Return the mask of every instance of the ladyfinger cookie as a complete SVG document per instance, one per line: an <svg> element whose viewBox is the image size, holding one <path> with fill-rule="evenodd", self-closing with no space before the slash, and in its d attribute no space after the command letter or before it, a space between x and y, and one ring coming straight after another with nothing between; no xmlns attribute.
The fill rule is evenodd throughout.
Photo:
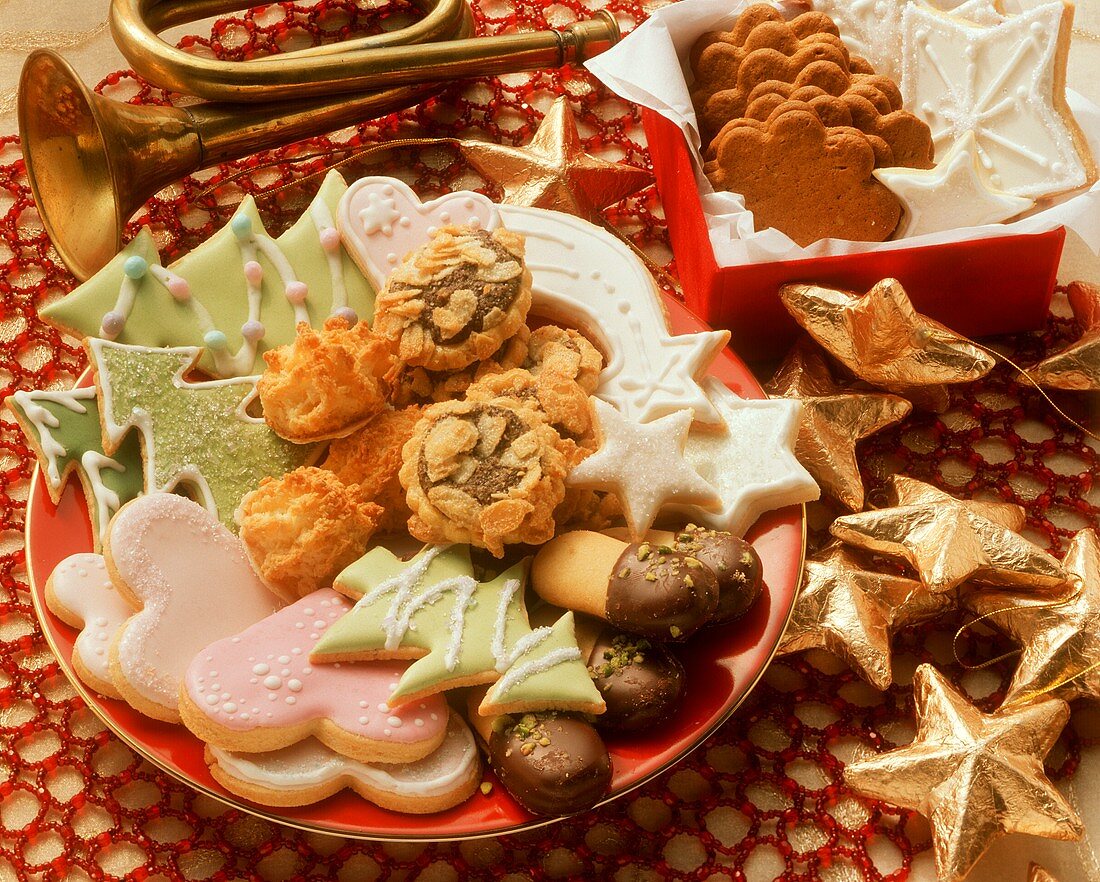
<svg viewBox="0 0 1100 882"><path fill-rule="evenodd" d="M548 603L596 616L626 631L661 642L684 640L713 619L718 607L719 592L716 574L694 556L669 546L646 542L628 544L613 537L589 531L575 531L558 536L541 547L532 564L531 583L536 593Z"/></svg>

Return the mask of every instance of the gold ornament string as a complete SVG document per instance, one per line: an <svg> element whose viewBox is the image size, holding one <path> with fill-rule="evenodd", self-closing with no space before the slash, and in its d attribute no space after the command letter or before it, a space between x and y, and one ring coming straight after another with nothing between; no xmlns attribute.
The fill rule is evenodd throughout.
<svg viewBox="0 0 1100 882"><path fill-rule="evenodd" d="M353 161L400 148L434 146L459 146L464 142L457 138L405 138L374 145L356 150L338 147L328 151L283 158L255 165L239 170L198 193L196 199L204 197L241 178L254 175L258 171L283 165L304 162L316 159L331 159L333 154L352 150L350 154L292 181L258 191L254 196L261 198L272 196L286 189L298 186ZM652 274L666 287L675 292L680 292L680 284L666 270L654 261L628 237L613 226L601 220L601 226L630 248Z"/></svg>

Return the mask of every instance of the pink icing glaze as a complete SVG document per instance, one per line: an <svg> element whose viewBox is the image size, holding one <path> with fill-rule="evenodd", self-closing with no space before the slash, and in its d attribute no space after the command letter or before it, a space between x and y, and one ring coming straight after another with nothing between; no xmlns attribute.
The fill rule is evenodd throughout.
<svg viewBox="0 0 1100 882"><path fill-rule="evenodd" d="M203 507L186 498L168 493L152 493L126 504L110 522L107 538L111 562L142 608L129 619L117 639L117 658L126 681L147 700L172 709L177 706L180 680L195 653L213 641L238 632L273 613L281 604L252 571L241 541Z"/></svg>
<svg viewBox="0 0 1100 882"><path fill-rule="evenodd" d="M315 592L234 636L214 643L194 657L183 680L190 698L213 721L223 728L245 731L268 727L286 727L325 718L351 734L376 740L409 743L436 738L447 728L447 703L439 694L392 710L385 703L408 664L398 661L310 665L309 654L326 627L349 611L352 605L339 593L327 588Z"/></svg>
<svg viewBox="0 0 1100 882"><path fill-rule="evenodd" d="M466 191L456 192L425 203L404 183L391 177L364 177L352 184L342 198L338 210L338 224L345 246L376 285L381 286L403 257L426 242L435 228L448 225L470 225L490 230L500 223L495 205L484 195Z"/></svg>

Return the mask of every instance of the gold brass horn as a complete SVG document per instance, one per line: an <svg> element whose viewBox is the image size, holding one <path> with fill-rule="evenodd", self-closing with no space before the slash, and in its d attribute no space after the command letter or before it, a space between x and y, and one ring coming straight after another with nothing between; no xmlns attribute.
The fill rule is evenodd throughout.
<svg viewBox="0 0 1100 882"><path fill-rule="evenodd" d="M126 221L161 188L202 168L367 120L415 104L440 91L446 82L461 77L558 67L581 62L614 44L620 35L614 18L605 12L560 31L542 31L472 39L469 9L463 0L424 0L430 7L420 26L340 44L350 57L362 62L391 47L380 39L392 41L400 33L422 40L449 33L458 39L428 45L392 46L408 54L413 66L419 56L431 55L437 61L419 66L426 81L413 81L407 73L396 80L369 75L387 87L379 91L364 90L357 84L349 95L343 81L322 87L311 75L316 64L341 55L331 45L278 56L280 64L291 57L304 91L294 92L294 83L276 92L285 100L243 104L210 103L179 107L131 105L100 96L84 85L65 59L45 49L34 52L26 59L20 79L18 115L27 174L42 221L62 259L78 279L87 279L118 253ZM186 0L186 13L165 0L116 0L112 7L115 23L126 7L142 9L159 28L241 7L241 0ZM226 69L202 82L211 87L202 93L257 98L253 87L236 94L228 84L232 75L242 77L262 67L286 71L270 59L249 62L207 62ZM158 54L166 44L154 38ZM157 63L148 62L150 77ZM458 10L458 24L450 18Z"/></svg>

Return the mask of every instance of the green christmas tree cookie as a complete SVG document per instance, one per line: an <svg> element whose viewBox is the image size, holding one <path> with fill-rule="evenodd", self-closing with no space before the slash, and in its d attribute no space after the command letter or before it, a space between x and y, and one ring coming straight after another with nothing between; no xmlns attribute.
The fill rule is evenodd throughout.
<svg viewBox="0 0 1100 882"><path fill-rule="evenodd" d="M104 445L111 453L123 443L130 428L137 429L143 457L146 489L169 492L182 485L217 518L232 529L237 529L232 516L241 499L267 476L279 476L312 461L321 449L316 445L297 445L279 438L262 419L246 412L256 396L256 377L190 383L183 377L197 364L202 351L196 347L153 348L124 345L91 337L86 343L96 374L96 384L100 394Z"/></svg>
<svg viewBox="0 0 1100 882"><path fill-rule="evenodd" d="M35 452L51 498L56 505L71 475L76 472L86 495L91 522L94 550L99 551L109 519L124 504L142 494L144 485L139 443L136 436L125 437L111 456L103 450L97 391L93 386L62 391L19 391L9 397L6 403Z"/></svg>
<svg viewBox="0 0 1100 882"><path fill-rule="evenodd" d="M402 561L382 546L373 549L341 573L333 587L357 601L355 606L325 632L310 655L317 662L389 658L417 658L400 679L388 702L394 707L446 689L493 682L479 710L484 715L554 709L601 713L605 703L592 682L574 635L573 613L566 613L551 627L530 628L524 601L527 560L513 567L489 582L479 583L474 577L467 545L427 547L409 561Z"/></svg>
<svg viewBox="0 0 1100 882"><path fill-rule="evenodd" d="M334 218L337 205L347 187L335 170L328 175L309 208L290 229L276 239L267 234L252 196L246 197L227 226L168 268L162 266L152 235L146 228L98 273L68 295L41 311L44 319L65 332L84 337L103 337L122 343L152 347L205 346L199 368L217 378L259 374L264 368L263 351L293 341L298 321L318 327L334 313L368 319L373 311L374 293L369 283L343 248Z"/></svg>

